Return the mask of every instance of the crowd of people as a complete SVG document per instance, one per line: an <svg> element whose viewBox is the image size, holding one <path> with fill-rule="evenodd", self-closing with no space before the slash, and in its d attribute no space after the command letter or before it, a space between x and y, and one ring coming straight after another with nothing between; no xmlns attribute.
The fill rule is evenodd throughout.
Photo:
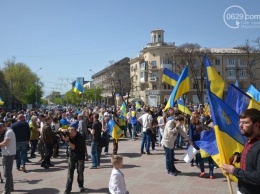
<svg viewBox="0 0 260 194"><path fill-rule="evenodd" d="M175 148L184 149L185 144L183 140L186 139L188 145L192 145L196 150L201 149L196 145L196 141L200 140L201 131L212 128L212 121L210 113L206 114L202 105L192 111L192 115L186 115L179 111L177 107L172 107L165 111L163 105L159 107L144 106L137 109L132 105L127 108L126 116L119 108L103 108L99 107L70 109L62 111L45 111L39 110L35 111L3 112L0 118L0 123L1 143L5 182L3 194L11 193L14 189L12 173L12 169L14 158L16 161L16 169L20 171L26 172L26 163L30 162L28 156L28 152L31 158L37 157L36 152L38 152L39 157L40 167L47 169L53 166L50 158L55 158L60 156L60 145L65 145L66 149L66 156L68 159L68 173L65 194L70 193L72 189L73 178L75 169L77 169L77 180L79 188L81 192L85 191L84 184L84 175L85 161L92 159L90 169L97 169L100 165L100 157L103 152L106 156L109 152L109 143L112 138L112 156L111 161L114 167L112 171L109 187L110 193L125 193L127 192L123 174L120 170L123 159L118 153L118 140L111 137L111 131L108 121L113 120L121 129L125 138L135 141L138 136L142 138L140 149L140 154L152 155L151 150L156 150L156 143L165 149L166 173L172 176L176 176L182 172L176 169L175 162L176 160L174 152ZM259 182L247 181L243 180L247 175L227 165L225 167L226 172L242 178L240 184L245 187L252 184L259 190ZM201 172L198 173L198 177L205 177L204 160L199 152L190 163L191 167L195 165L199 167ZM214 179L213 170L216 165L211 157L207 156L209 167L209 178ZM88 154L87 143L90 140L90 154ZM248 165L243 164L243 171L247 171ZM258 116L253 122L260 123ZM253 136L256 138L255 143L260 136ZM242 154L242 158L246 158L246 154ZM258 124L256 129L260 131ZM255 168L249 165L250 169ZM257 169L255 173L259 173Z"/></svg>

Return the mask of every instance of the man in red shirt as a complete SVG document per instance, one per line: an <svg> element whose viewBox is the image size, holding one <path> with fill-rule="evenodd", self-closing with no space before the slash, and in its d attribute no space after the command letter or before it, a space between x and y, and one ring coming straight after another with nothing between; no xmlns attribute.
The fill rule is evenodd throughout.
<svg viewBox="0 0 260 194"><path fill-rule="evenodd" d="M233 165L223 164L222 167L226 174L232 174L238 178L238 184L239 192L243 194L258 194L260 191L260 133L260 111L252 108L245 111L239 116L240 118L239 126L242 134L247 137L247 141L242 153L235 153L230 160L230 164L235 164L236 162L240 162L240 168L237 168Z"/></svg>

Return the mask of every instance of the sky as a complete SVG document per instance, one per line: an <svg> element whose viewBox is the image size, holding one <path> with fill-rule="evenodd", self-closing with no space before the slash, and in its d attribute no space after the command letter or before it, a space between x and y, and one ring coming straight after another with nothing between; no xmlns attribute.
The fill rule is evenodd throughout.
<svg viewBox="0 0 260 194"><path fill-rule="evenodd" d="M150 32L156 28L164 29L164 42L175 42L176 46L186 43L197 43L203 47L230 48L244 44L247 39L251 41L260 36L260 0L220 0L216 1L210 0L143 0L139 1L121 0L39 0L0 0L0 68L3 68L6 61L15 57L15 61L25 63L31 70L37 74L44 86L44 96L48 95L53 91L64 93L71 89L71 83L78 77L84 77L84 81L90 81L93 74L100 71L109 65L111 61L117 62L125 57L135 58L146 44L151 43ZM239 28L235 22L239 22Z"/></svg>

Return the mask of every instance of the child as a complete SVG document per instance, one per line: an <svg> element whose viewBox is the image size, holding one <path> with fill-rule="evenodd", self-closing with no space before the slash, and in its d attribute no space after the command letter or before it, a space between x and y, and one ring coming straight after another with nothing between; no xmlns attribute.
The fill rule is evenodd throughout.
<svg viewBox="0 0 260 194"><path fill-rule="evenodd" d="M119 155L113 155L111 159L111 162L113 166L113 168L110 179L109 184L109 192L112 194L126 194L127 192L123 174L120 170L123 164L123 157Z"/></svg>

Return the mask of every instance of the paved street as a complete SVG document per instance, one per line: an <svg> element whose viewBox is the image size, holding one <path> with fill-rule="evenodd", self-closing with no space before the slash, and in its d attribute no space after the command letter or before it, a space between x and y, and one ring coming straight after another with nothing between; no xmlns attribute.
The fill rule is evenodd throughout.
<svg viewBox="0 0 260 194"><path fill-rule="evenodd" d="M119 143L119 154L123 155L124 159L124 164L122 170L125 176L125 180L128 191L132 194L158 194L156 193L165 194L171 193L182 194L188 194L192 193L197 194L228 194L229 192L226 180L219 169L214 169L214 179L212 180L208 178L197 178L200 172L197 167L192 167L181 159L185 150L176 149L176 158L180 160L176 164L177 169L183 172L175 177L167 174L165 168L165 160L163 148L156 146L157 151L152 151L153 155L140 155L140 145L141 141L139 136L139 140L135 141L128 139L122 139ZM61 149L63 156L62 158L52 159L52 161L55 166L49 169L45 169L41 168L38 162L39 158L29 159L33 162L26 166L28 172L26 173L17 170L15 164L13 169L14 181L15 193L24 194L24 193L33 194L52 194L63 193L65 189L67 170L66 158L64 156L64 149ZM84 174L85 178L84 185L87 189L85 193L108 193L108 184L111 171L110 156L106 156L102 155L101 160L101 167L98 169L91 169L87 168L91 165L91 161L86 161ZM75 172L72 193L80 193L77 184L76 170ZM237 190L236 183L232 183L233 191ZM0 183L0 191L3 191L3 184ZM112 144L110 143L110 152L112 149ZM88 147L88 153L90 153L90 147ZM208 172L207 167L205 172Z"/></svg>

